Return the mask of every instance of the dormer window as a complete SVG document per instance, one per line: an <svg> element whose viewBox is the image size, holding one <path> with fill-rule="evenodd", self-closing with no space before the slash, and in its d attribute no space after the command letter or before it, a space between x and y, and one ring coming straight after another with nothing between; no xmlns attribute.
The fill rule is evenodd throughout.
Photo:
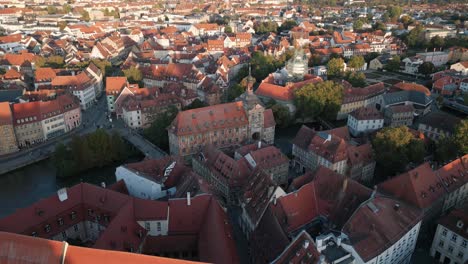
<svg viewBox="0 0 468 264"><path fill-rule="evenodd" d="M45 225L44 230L47 234L48 233L51 231L51 227L50 224L46 224L48 225Z"/></svg>
<svg viewBox="0 0 468 264"><path fill-rule="evenodd" d="M70 215L71 219L72 220L76 219L76 212L74 211L72 211Z"/></svg>
<svg viewBox="0 0 468 264"><path fill-rule="evenodd" d="M31 236L36 237L37 237L37 232L33 232L32 231Z"/></svg>
<svg viewBox="0 0 468 264"><path fill-rule="evenodd" d="M57 221L59 226L65 225L64 224L63 218L58 218Z"/></svg>
<svg viewBox="0 0 468 264"><path fill-rule="evenodd" d="M463 221L459 220L458 222L457 220L457 228L463 228L464 224Z"/></svg>
<svg viewBox="0 0 468 264"><path fill-rule="evenodd" d="M93 212L93 210L92 209L88 209L88 216L92 216Z"/></svg>

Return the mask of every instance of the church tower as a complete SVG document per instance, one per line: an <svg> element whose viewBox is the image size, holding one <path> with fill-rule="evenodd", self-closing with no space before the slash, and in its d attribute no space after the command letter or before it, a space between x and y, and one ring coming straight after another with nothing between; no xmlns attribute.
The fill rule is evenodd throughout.
<svg viewBox="0 0 468 264"><path fill-rule="evenodd" d="M249 74L247 78L247 86L246 91L237 98L236 97L236 101L243 101L243 106L247 114L249 122L249 127L248 132L251 140L259 140L263 139L264 117L265 108L258 97L254 94L253 87L256 81L255 79L251 74L251 67L249 64Z"/></svg>

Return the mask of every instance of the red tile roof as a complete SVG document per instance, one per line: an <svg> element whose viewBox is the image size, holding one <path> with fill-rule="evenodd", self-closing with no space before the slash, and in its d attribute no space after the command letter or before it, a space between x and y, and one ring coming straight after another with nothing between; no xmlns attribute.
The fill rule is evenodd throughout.
<svg viewBox="0 0 468 264"><path fill-rule="evenodd" d="M313 75L306 75L303 81L288 84L285 86L275 84L274 77L270 74L266 79L262 81L255 93L260 96L271 98L276 100L285 101L292 101L294 98L294 91L308 84L314 84L323 81L321 78Z"/></svg>
<svg viewBox="0 0 468 264"><path fill-rule="evenodd" d="M378 196L363 203L354 213L351 218L347 221L342 230L348 237L353 247L365 263L382 253L395 243L414 227L417 223L421 221L422 215L421 211L409 205L387 197Z"/></svg>
<svg viewBox="0 0 468 264"><path fill-rule="evenodd" d="M317 249L313 239L305 230L301 231L277 258L271 263L276 264L291 264L314 263L319 263L320 254Z"/></svg>
<svg viewBox="0 0 468 264"><path fill-rule="evenodd" d="M36 57L37 56L32 53L27 53L15 54L7 53L4 57L5 60L11 65L20 66L25 62L33 62Z"/></svg>
<svg viewBox="0 0 468 264"><path fill-rule="evenodd" d="M33 263L37 262L44 263L81 263L94 264L110 262L118 264L129 263L168 264L194 264L200 262L195 262L158 257L124 252L103 250L94 249L69 245L64 242L56 241L4 232L0 232L0 259L2 263Z"/></svg>
<svg viewBox="0 0 468 264"><path fill-rule="evenodd" d="M3 79L9 80L13 80L20 79L22 76L22 74L18 72L15 68L11 68L3 75Z"/></svg>
<svg viewBox="0 0 468 264"><path fill-rule="evenodd" d="M56 72L54 69L45 67L47 68L40 68L36 69L35 74L35 82L48 82L50 81L57 76Z"/></svg>
<svg viewBox="0 0 468 264"><path fill-rule="evenodd" d="M57 195L39 201L30 207L18 210L13 214L0 220L0 230L5 230L17 233L30 234L34 231L40 237L50 238L60 233L71 226L83 221L96 221L96 215L108 215L110 219L109 223L101 219L100 224L106 227L95 243L94 247L104 249L122 250L137 249L141 246L148 248L155 247L147 244L153 241L151 237L146 240L146 230L136 221L168 219L169 223L168 236L174 238L182 236L198 237L198 251L200 260L218 263L239 263L232 235L231 227L227 221L227 215L211 195L200 195L192 198L189 206L186 199L172 199L167 202L143 200L107 189L103 189L86 183L82 183L67 189L67 199L61 202ZM57 218L62 218L66 223L61 226L57 223ZM43 228L46 224L50 224L51 229L48 233ZM75 211L76 219L72 220L68 215ZM137 235L141 232L142 236Z"/></svg>
<svg viewBox="0 0 468 264"><path fill-rule="evenodd" d="M392 87L400 90L411 91L418 91L423 93L428 96L432 95L431 94L430 90L424 86L415 83L411 83L401 82L396 84Z"/></svg>
<svg viewBox="0 0 468 264"><path fill-rule="evenodd" d="M235 102L231 103L228 103L216 105L179 112L168 129L171 132L179 136L183 135L198 134L214 130L239 127L248 125L248 119L242 102Z"/></svg>
<svg viewBox="0 0 468 264"><path fill-rule="evenodd" d="M383 192L388 193L408 203L421 209L427 208L431 206L439 199L445 195L445 187L432 169L429 163L427 162L409 171L394 177L378 185L378 189Z"/></svg>
<svg viewBox="0 0 468 264"><path fill-rule="evenodd" d="M343 104L350 103L358 101L361 101L385 92L385 88L383 83L381 82L362 88L353 88L349 87L346 89L344 89Z"/></svg>
<svg viewBox="0 0 468 264"><path fill-rule="evenodd" d="M127 78L125 77L107 77L106 80L106 94L109 95L113 94L118 95L123 90L126 85L128 85Z"/></svg>
<svg viewBox="0 0 468 264"><path fill-rule="evenodd" d="M362 107L350 113L351 116L358 120L372 120L383 119L383 114L379 111L373 106L370 106L366 107Z"/></svg>

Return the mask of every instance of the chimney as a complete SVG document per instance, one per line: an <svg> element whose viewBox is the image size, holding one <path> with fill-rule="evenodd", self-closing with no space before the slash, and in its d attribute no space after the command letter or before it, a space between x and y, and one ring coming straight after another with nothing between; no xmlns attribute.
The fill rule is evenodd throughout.
<svg viewBox="0 0 468 264"><path fill-rule="evenodd" d="M310 243L309 240L305 240L303 244L304 249L307 249L308 248Z"/></svg>
<svg viewBox="0 0 468 264"><path fill-rule="evenodd" d="M371 195L371 198L372 200L375 196L377 191L377 185L374 185L374 187L373 191Z"/></svg>
<svg viewBox="0 0 468 264"><path fill-rule="evenodd" d="M191 199L190 192L187 192L187 206L190 206L191 204Z"/></svg>
<svg viewBox="0 0 468 264"><path fill-rule="evenodd" d="M67 191L66 188L62 188L57 191L57 192L59 200L62 202L68 199Z"/></svg>
<svg viewBox="0 0 468 264"><path fill-rule="evenodd" d="M345 178L342 185L342 190L343 196L346 191L348 183L348 177L345 177Z"/></svg>
<svg viewBox="0 0 468 264"><path fill-rule="evenodd" d="M259 140L258 143L258 149L262 148L261 147L261 140Z"/></svg>
<svg viewBox="0 0 468 264"><path fill-rule="evenodd" d="M321 264L325 264L326 263L325 258L325 256L324 255L320 255L319 260L319 262L317 263Z"/></svg>
<svg viewBox="0 0 468 264"><path fill-rule="evenodd" d="M337 243L336 243L338 247L341 246L342 238L341 234L340 236L337 237Z"/></svg>

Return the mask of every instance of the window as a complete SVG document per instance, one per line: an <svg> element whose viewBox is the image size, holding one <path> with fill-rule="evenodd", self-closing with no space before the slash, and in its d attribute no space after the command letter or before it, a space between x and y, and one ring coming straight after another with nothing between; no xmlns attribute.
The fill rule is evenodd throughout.
<svg viewBox="0 0 468 264"><path fill-rule="evenodd" d="M451 241L456 242L457 240L457 235L455 234L453 234L451 238Z"/></svg>
<svg viewBox="0 0 468 264"><path fill-rule="evenodd" d="M104 215L103 217L105 222L107 223L110 222L110 216L108 215Z"/></svg>
<svg viewBox="0 0 468 264"><path fill-rule="evenodd" d="M441 240L439 243L439 247L443 247L444 245L444 241Z"/></svg>
<svg viewBox="0 0 468 264"><path fill-rule="evenodd" d="M451 246L448 247L448 252L451 253L453 253L453 247Z"/></svg>
<svg viewBox="0 0 468 264"><path fill-rule="evenodd" d="M64 231L61 233L64 240L68 239L67 238L67 235L65 231Z"/></svg>
<svg viewBox="0 0 468 264"><path fill-rule="evenodd" d="M442 236L446 236L447 234L447 229L443 229L442 234Z"/></svg>
<svg viewBox="0 0 468 264"><path fill-rule="evenodd" d="M51 227L48 223L46 226L45 224L44 230L47 234L48 233L51 231Z"/></svg>
<svg viewBox="0 0 468 264"><path fill-rule="evenodd" d="M92 209L88 209L88 216L92 216L93 212L93 210Z"/></svg>
<svg viewBox="0 0 468 264"><path fill-rule="evenodd" d="M464 254L464 252L460 251L459 250L457 257L459 258L463 258Z"/></svg>
<svg viewBox="0 0 468 264"><path fill-rule="evenodd" d="M59 226L62 226L64 223L63 219L61 218L60 217L57 221Z"/></svg>
<svg viewBox="0 0 468 264"><path fill-rule="evenodd" d="M150 223L149 222L145 222L145 229L149 231L150 231Z"/></svg>
<svg viewBox="0 0 468 264"><path fill-rule="evenodd" d="M76 219L76 212L74 211L72 211L70 215L70 216L72 220Z"/></svg>
<svg viewBox="0 0 468 264"><path fill-rule="evenodd" d="M463 248L467 248L468 241L467 240L463 240L462 245Z"/></svg>
<svg viewBox="0 0 468 264"><path fill-rule="evenodd" d="M161 223L159 222L157 222L157 231L160 232L161 230Z"/></svg>
<svg viewBox="0 0 468 264"><path fill-rule="evenodd" d="M78 229L78 225L74 225L74 231L77 232L78 232L79 228Z"/></svg>

